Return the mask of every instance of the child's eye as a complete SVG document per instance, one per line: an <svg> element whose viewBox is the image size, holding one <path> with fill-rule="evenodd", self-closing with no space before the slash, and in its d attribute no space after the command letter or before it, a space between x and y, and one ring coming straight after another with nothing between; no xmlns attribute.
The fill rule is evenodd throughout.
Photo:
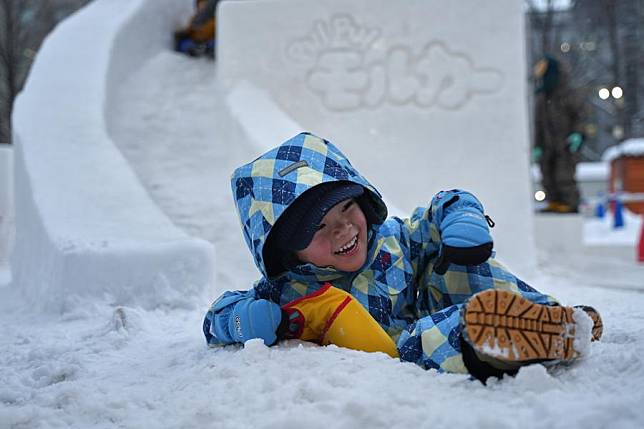
<svg viewBox="0 0 644 429"><path fill-rule="evenodd" d="M344 212L348 210L355 202L354 200L350 200L344 205L342 211Z"/></svg>

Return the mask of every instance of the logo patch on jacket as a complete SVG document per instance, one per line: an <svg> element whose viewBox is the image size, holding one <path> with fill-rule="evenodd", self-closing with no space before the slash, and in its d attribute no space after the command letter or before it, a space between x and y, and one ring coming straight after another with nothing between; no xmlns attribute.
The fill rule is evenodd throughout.
<svg viewBox="0 0 644 429"><path fill-rule="evenodd" d="M293 171L302 167L308 167L309 165L307 161L305 160L301 160L299 161L294 163L287 167L286 167L278 172L279 177L283 177Z"/></svg>
<svg viewBox="0 0 644 429"><path fill-rule="evenodd" d="M241 337L243 336L240 317L239 315L236 315L234 321L235 325L235 329L237 333L238 336Z"/></svg>

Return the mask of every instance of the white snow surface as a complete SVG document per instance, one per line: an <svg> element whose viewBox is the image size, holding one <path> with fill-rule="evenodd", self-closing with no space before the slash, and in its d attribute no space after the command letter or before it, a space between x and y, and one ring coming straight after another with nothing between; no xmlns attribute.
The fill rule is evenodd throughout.
<svg viewBox="0 0 644 429"><path fill-rule="evenodd" d="M642 230L642 221L643 217L624 208L622 214L624 226L615 228L615 219L613 213L607 208L604 218L593 217L584 221L584 243L591 246L604 245L624 245L635 249L639 241Z"/></svg>
<svg viewBox="0 0 644 429"><path fill-rule="evenodd" d="M602 155L602 161L610 163L613 160L622 157L629 156L636 157L640 157L644 156L644 138L634 138L626 140L618 145L608 148Z"/></svg>
<svg viewBox="0 0 644 429"><path fill-rule="evenodd" d="M603 161L601 162L581 162L576 165L575 178L579 181L607 181L610 176L610 163ZM532 179L535 181L541 181L542 178L541 171L538 164L532 164L531 169Z"/></svg>
<svg viewBox="0 0 644 429"><path fill-rule="evenodd" d="M607 240L601 252L580 254L572 263L542 256L540 273L526 280L542 291L555 295L563 304L593 305L604 318L604 336L600 342L592 343L586 356L571 365L547 368L538 365L522 368L517 377L489 382L487 387L462 375L439 374L377 354L361 353L331 346L321 347L295 341L268 348L256 340L243 346L207 349L201 330L202 317L211 302L203 302L198 311L181 305L168 305L151 310L137 305L118 305L102 299L83 299L63 313L40 311L16 292L22 284L6 285L7 274L0 273L0 428L273 428L282 427L327 428L454 427L508 428L635 428L644 426L644 364L644 267L636 264L634 257L611 252L621 244ZM217 249L217 276L211 299L226 289L247 289L258 274L242 238L233 206L228 180L232 168L258 154L224 104L225 94L219 86L211 61L190 59L164 50L154 54L115 88L105 132L115 142L157 205L182 231L213 243ZM600 234L613 234L609 228Z"/></svg>
<svg viewBox="0 0 644 429"><path fill-rule="evenodd" d="M543 428L562 427L585 428L636 428L643 423L642 397L644 338L641 309L644 302L642 293L584 288L561 279L542 277L540 284L566 302L591 304L601 311L605 322L604 338L590 347L590 354L571 366L545 369L539 366L523 368L516 378L490 382L488 388L461 375L439 374L380 355L292 342L268 348L258 342L218 349L206 349L200 329L202 313L184 310L146 311L136 308L113 308L96 304L60 317L31 313L26 309L3 309L0 320L3 332L0 338L0 428L35 428L68 427L78 428L145 427L169 428L198 427L227 428L257 428L298 427L315 428L471 426L497 428Z"/></svg>

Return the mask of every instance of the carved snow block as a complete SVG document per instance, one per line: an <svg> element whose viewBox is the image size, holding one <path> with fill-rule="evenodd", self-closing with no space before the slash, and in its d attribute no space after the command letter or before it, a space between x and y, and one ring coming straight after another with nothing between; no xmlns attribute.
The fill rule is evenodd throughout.
<svg viewBox="0 0 644 429"><path fill-rule="evenodd" d="M218 10L217 63L219 79L231 87L245 80L268 92L278 106L304 128L331 140L342 148L356 166L397 206L407 211L429 202L432 195L442 189L462 188L475 192L499 227L493 231L500 258L519 271L532 269L535 260L532 206L528 167L528 136L522 2L515 0L478 1L416 0L248 0L221 2Z"/></svg>
<svg viewBox="0 0 644 429"><path fill-rule="evenodd" d="M13 149L10 145L0 144L0 268L7 264L9 257L10 243L13 233L13 171L12 167L13 163Z"/></svg>

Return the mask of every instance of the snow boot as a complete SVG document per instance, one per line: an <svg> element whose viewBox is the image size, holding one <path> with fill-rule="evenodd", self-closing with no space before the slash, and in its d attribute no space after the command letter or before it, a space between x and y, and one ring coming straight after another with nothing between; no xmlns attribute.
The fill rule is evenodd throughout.
<svg viewBox="0 0 644 429"><path fill-rule="evenodd" d="M571 307L542 305L534 303L511 291L491 289L479 293L470 298L462 310L461 319L463 326L463 339L477 352L508 363L526 364L549 361L571 361L578 357L581 351L574 347L577 339L579 349L585 349L584 345L590 342L591 333L590 320L587 327L572 316L576 310ZM601 319L599 318L599 332L601 336Z"/></svg>
<svg viewBox="0 0 644 429"><path fill-rule="evenodd" d="M596 309L590 306L581 305L577 305L572 308L583 310L593 320L592 335L591 341L599 341L603 333L603 322L599 313Z"/></svg>

